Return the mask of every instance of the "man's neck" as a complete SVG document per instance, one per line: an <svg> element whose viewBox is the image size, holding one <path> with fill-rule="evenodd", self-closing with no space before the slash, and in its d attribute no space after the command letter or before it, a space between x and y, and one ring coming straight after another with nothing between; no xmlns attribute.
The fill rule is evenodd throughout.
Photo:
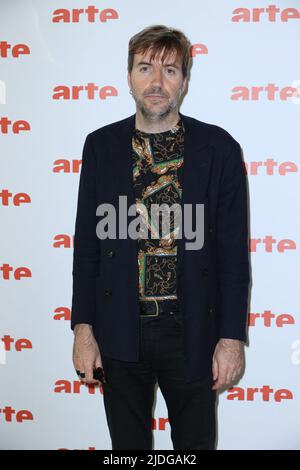
<svg viewBox="0 0 300 470"><path fill-rule="evenodd" d="M169 114L164 120L160 120L150 121L145 119L137 109L135 121L135 127L140 130L147 133L158 133L167 131L175 127L178 122L180 118L177 110L174 114Z"/></svg>

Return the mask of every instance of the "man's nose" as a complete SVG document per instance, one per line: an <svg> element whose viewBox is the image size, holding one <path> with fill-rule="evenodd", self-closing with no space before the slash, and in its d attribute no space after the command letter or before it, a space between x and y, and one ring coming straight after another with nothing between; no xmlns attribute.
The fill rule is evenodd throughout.
<svg viewBox="0 0 300 470"><path fill-rule="evenodd" d="M151 79L151 82L152 86L161 86L163 81L163 73L161 69L154 69L153 72Z"/></svg>

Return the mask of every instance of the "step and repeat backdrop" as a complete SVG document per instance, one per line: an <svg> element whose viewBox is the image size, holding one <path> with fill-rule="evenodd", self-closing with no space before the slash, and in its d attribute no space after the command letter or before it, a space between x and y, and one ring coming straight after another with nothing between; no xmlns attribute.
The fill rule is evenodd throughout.
<svg viewBox="0 0 300 470"><path fill-rule="evenodd" d="M193 63L188 91L181 108L182 113L225 128L242 146L249 181L251 274L252 284L249 312L249 341L245 349L247 369L238 384L218 395L218 449L300 449L299 425L300 411L299 253L298 248L299 218L299 179L300 69L299 52L300 30L300 0L246 1L153 0L149 2L116 0L0 0L0 205L1 220L0 241L0 449L112 449L105 414L101 387L87 386L79 382L72 363L73 333L70 328L73 242L78 188L83 144L88 133L104 125L125 118L135 112L135 104L129 92L127 81L127 56L129 38L148 25L163 24L180 29L190 38ZM173 449L166 405L158 387L152 421L155 449Z"/></svg>

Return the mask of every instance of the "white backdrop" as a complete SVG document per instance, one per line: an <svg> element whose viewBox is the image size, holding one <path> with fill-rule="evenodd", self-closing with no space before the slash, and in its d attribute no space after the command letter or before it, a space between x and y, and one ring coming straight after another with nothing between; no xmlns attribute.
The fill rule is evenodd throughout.
<svg viewBox="0 0 300 470"><path fill-rule="evenodd" d="M127 85L127 55L129 37L150 24L163 24L183 30L194 46L194 57L188 93L181 108L182 113L226 128L241 145L248 170L250 206L252 285L249 336L249 344L246 348L246 371L238 386L219 395L218 406L218 449L300 449L299 426L300 408L299 255L297 244L299 225L299 150L300 72L299 68L300 0L277 0L271 7L267 0L243 1L153 0L149 2L113 0L109 2L78 0L0 0L0 141L1 162L0 209L1 213L0 254L1 321L0 326L0 405L1 449L112 449L105 416L101 389L79 385L72 363L73 333L69 327L72 289L72 248L79 177L78 166L86 133L135 113L135 106ZM155 411L153 416L155 449L172 449L166 405L158 388ZM83 89L76 100L72 94L72 86L84 86L94 83L102 91L91 98ZM86 8L90 5L100 10L95 19L85 13L72 17L72 9ZM65 9L64 16L56 11Z"/></svg>

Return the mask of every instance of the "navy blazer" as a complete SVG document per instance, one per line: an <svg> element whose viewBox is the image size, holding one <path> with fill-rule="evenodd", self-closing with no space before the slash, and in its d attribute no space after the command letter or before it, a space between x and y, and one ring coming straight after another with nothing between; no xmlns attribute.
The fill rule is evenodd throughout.
<svg viewBox="0 0 300 470"><path fill-rule="evenodd" d="M204 244L200 250L186 250L184 232L178 240L177 259L177 293L183 318L185 361L185 381L191 381L212 376L212 357L218 338L231 338L246 341L249 274L248 223L248 207L246 171L239 143L223 128L179 113L185 128L183 177L182 184L182 204L204 204ZM71 314L71 330L78 322L91 324L101 353L116 359L127 361L138 361L140 328L139 307L138 241L130 238L98 239L95 226L100 220L96 213L97 206L102 203L114 204L118 215L119 195L127 195L127 207L135 203L133 179L131 138L135 123L135 113L129 117L102 127L88 134L83 148L75 227L73 259L73 288ZM128 216L129 223L136 216Z"/></svg>

